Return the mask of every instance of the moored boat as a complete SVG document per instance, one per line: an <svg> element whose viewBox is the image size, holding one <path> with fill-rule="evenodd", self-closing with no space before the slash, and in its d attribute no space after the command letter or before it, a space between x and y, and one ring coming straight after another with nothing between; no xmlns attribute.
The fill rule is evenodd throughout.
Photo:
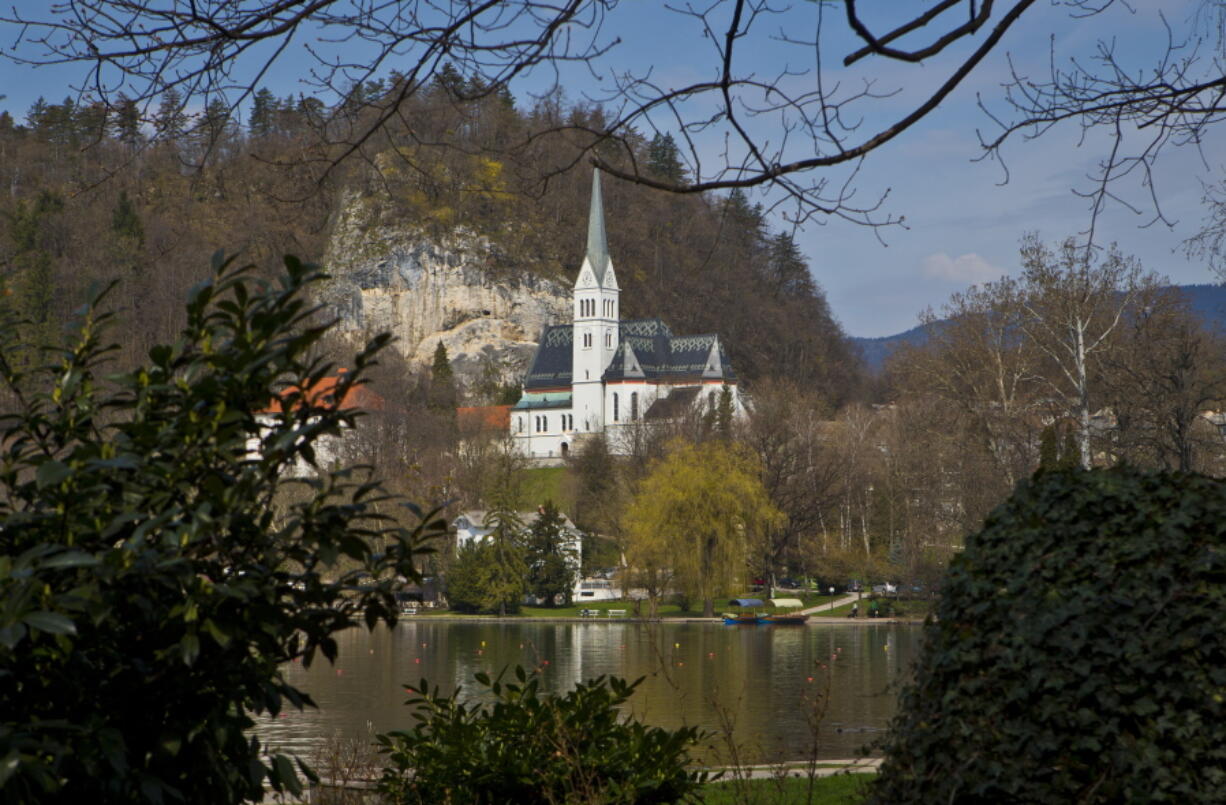
<svg viewBox="0 0 1226 805"><path fill-rule="evenodd" d="M724 613L722 617L725 625L756 625L759 621L759 616L755 613Z"/></svg>

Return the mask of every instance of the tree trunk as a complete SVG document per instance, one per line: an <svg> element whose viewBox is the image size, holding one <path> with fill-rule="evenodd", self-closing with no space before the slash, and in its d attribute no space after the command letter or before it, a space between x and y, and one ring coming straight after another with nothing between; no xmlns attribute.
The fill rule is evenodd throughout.
<svg viewBox="0 0 1226 805"><path fill-rule="evenodd" d="M1090 435L1090 413L1085 345L1085 328L1083 323L1078 320L1075 336L1075 364L1078 398L1078 444L1081 468L1087 470L1091 468Z"/></svg>
<svg viewBox="0 0 1226 805"><path fill-rule="evenodd" d="M710 598L703 598L703 617L707 617L709 618L714 617L714 599Z"/></svg>

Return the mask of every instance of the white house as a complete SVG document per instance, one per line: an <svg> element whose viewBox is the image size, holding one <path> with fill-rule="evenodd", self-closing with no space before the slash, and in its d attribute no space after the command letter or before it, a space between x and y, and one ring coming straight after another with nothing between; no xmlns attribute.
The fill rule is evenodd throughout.
<svg viewBox="0 0 1226 805"><path fill-rule="evenodd" d="M582 548L581 533L566 515L561 514L565 548L571 552L576 579L572 594L572 601L614 600L620 597L620 592L611 581L604 579L580 579L579 571ZM487 513L483 510L468 510L460 513L453 522L458 550L474 541L485 539L493 529L484 525ZM538 512L519 512L518 516L526 528L530 528L540 516Z"/></svg>
<svg viewBox="0 0 1226 805"><path fill-rule="evenodd" d="M731 391L734 414L741 410L737 379L717 334L677 336L659 319L622 320L620 316L620 291L607 246L599 170L594 173L586 255L573 289L572 322L546 327L524 383L522 398L511 411L510 429L521 454L546 462L563 458L584 434L605 433L613 453L625 453L627 430L651 420L669 419L695 407L714 409L725 386Z"/></svg>

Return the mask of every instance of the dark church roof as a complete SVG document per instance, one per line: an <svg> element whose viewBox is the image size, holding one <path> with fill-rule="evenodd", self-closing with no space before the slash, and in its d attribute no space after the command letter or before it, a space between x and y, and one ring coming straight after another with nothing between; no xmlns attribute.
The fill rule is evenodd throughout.
<svg viewBox="0 0 1226 805"><path fill-rule="evenodd" d="M524 385L525 390L562 387L569 387L572 381L573 345L573 325L551 325L543 331L535 356Z"/></svg>
<svg viewBox="0 0 1226 805"><path fill-rule="evenodd" d="M732 380L736 378L722 345L718 346L719 365L713 368L707 362L713 345L719 343L716 335L674 336L667 324L658 319L625 320L619 323L619 344L601 380L675 380L684 378L721 380ZM573 325L555 325L545 329L524 386L527 391L571 386L572 381L573 341ZM631 360L627 361L627 350L630 350Z"/></svg>
<svg viewBox="0 0 1226 805"><path fill-rule="evenodd" d="M667 396L654 400L643 416L645 420L670 420L679 418L692 408L701 390L699 386L687 386L679 388L672 389Z"/></svg>

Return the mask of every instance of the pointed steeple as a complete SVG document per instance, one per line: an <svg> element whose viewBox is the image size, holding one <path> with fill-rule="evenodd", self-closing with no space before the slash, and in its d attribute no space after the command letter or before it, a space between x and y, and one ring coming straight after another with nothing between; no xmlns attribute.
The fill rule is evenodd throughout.
<svg viewBox="0 0 1226 805"><path fill-rule="evenodd" d="M609 263L609 257L606 236L600 176L600 170L595 168L593 176L591 204L589 218L587 249L587 259L595 273L597 283L603 286L605 273Z"/></svg>

